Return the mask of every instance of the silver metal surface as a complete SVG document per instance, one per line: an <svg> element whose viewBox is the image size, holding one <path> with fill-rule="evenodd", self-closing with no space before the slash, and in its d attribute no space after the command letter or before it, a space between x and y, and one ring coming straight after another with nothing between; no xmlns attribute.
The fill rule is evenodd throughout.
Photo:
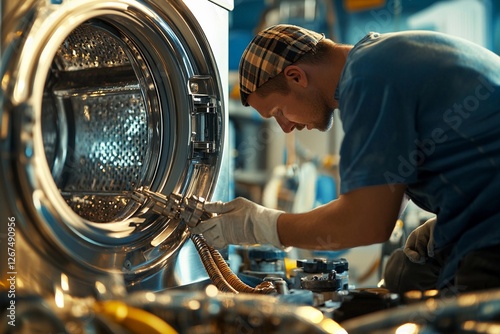
<svg viewBox="0 0 500 334"><path fill-rule="evenodd" d="M134 201L143 205L143 207L147 207L159 214L170 219L177 219L182 220L190 227L194 227L198 225L203 218L208 219L211 215L204 210L204 205L205 199L194 195L187 197L183 197L179 194L173 193L167 196L163 194L154 192L145 187L140 187L134 191L131 197Z"/></svg>
<svg viewBox="0 0 500 334"><path fill-rule="evenodd" d="M186 196L212 197L222 164L226 123L225 100L226 56L218 58L228 46L220 47L209 41L201 26L199 13L194 15L183 1L171 0L54 1L35 0L23 2L22 6L5 6L10 12L3 17L1 66L2 90L0 122L0 212L16 221L16 266L19 289L49 294L67 276L70 293L91 294L96 277L119 274L123 276L129 289L159 289L187 283L173 271L183 271L176 259L187 238L185 222L160 216L131 199L131 192L143 185L157 192L167 194L174 192ZM208 16L222 43L227 42L227 9L206 0L197 2L196 8ZM3 261L0 266L2 278L9 270ZM188 263L186 271L195 272L196 263ZM0 224L0 235L6 235L5 225Z"/></svg>

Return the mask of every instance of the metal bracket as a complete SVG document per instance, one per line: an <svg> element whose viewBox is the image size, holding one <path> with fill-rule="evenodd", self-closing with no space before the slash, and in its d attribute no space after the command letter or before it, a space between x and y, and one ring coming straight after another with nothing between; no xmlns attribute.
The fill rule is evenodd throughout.
<svg viewBox="0 0 500 334"><path fill-rule="evenodd" d="M190 79L188 84L190 93L192 98L191 123L192 125L191 140L193 144L193 150L198 152L213 153L217 152L217 143L219 138L220 128L220 117L217 111L220 106L220 102L213 93L213 79L209 76L195 76Z"/></svg>
<svg viewBox="0 0 500 334"><path fill-rule="evenodd" d="M210 216L204 209L205 198L194 195L187 197L183 197L179 194L173 193L167 196L163 194L149 190L147 187L140 187L133 192L132 199L139 203L150 207L153 211L170 219L182 219L190 227L195 227L203 219L209 218Z"/></svg>

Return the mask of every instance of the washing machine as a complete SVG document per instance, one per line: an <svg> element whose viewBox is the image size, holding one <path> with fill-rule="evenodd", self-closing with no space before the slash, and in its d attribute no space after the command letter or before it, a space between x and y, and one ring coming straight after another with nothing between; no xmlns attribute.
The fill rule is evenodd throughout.
<svg viewBox="0 0 500 334"><path fill-rule="evenodd" d="M229 175L226 152L228 51L228 11L232 9L232 0L29 0L21 1L2 1L1 84L0 109L0 242L1 252L0 273L2 288L13 296L28 293L44 296L64 293L84 296L95 293L97 281L107 283L120 281L126 290L160 290L206 279L206 273L191 242L184 221L159 215L133 199L132 194L137 188L146 188L155 193L208 200L227 200Z"/></svg>

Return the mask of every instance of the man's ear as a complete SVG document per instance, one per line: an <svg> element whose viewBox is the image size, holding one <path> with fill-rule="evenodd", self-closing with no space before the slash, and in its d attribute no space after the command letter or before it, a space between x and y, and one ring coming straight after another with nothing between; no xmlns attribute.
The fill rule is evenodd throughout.
<svg viewBox="0 0 500 334"><path fill-rule="evenodd" d="M283 72L286 79L289 80L294 81L292 82L301 85L299 86L306 87L308 83L308 81L307 76L305 72L300 66L294 65L290 65L285 68Z"/></svg>

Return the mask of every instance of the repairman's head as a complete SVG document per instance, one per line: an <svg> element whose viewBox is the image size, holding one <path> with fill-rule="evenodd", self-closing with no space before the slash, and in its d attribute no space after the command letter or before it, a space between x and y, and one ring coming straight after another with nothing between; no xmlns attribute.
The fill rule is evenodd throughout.
<svg viewBox="0 0 500 334"><path fill-rule="evenodd" d="M319 41L324 40L324 35L307 29L292 25L284 24L280 24L268 28L258 33L249 44L243 54L239 66L239 80L241 101L243 105L248 106L247 97L258 88L279 74L289 65L294 63L307 53L315 48Z"/></svg>

